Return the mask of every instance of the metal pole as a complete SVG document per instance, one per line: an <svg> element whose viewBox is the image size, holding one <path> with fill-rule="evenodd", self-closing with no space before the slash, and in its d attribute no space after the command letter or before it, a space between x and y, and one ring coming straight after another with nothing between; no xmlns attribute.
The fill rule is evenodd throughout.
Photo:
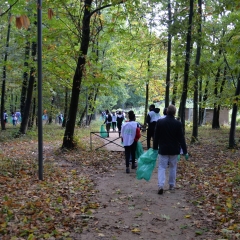
<svg viewBox="0 0 240 240"><path fill-rule="evenodd" d="M37 28L38 36L37 41L38 63L38 153L39 171L39 180L43 180L43 139L42 134L43 136L42 125L42 0L38 0L37 4Z"/></svg>

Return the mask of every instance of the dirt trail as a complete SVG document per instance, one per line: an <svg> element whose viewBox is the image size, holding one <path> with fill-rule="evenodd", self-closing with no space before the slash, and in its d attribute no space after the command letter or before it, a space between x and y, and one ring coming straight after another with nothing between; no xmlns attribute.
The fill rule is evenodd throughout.
<svg viewBox="0 0 240 240"><path fill-rule="evenodd" d="M149 182L136 179L136 170L132 170L130 174L125 174L125 161L123 157L122 160L116 163L115 159L112 159L116 166L110 172L94 176L97 188L99 192L97 199L100 204L99 209L95 210L93 216L88 225L80 236L80 240L101 239L107 240L114 239L123 240L147 239L145 240L160 239L172 239L176 240L199 239L218 239L209 232L204 231L206 228L203 223L203 217L189 201L186 190L182 189L180 185L173 194L166 190L163 195L157 195L157 166ZM114 145L107 145L108 150L114 150ZM110 134L110 140L114 138L113 134ZM168 189L167 184L164 189Z"/></svg>

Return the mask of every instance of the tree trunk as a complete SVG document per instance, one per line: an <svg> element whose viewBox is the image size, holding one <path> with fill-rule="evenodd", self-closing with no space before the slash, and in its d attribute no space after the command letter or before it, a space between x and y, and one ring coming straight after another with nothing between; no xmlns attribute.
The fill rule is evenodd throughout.
<svg viewBox="0 0 240 240"><path fill-rule="evenodd" d="M28 123L30 112L32 97L33 93L33 89L35 80L35 73L36 71L34 67L31 68L31 69L29 81L27 93L27 98L25 104L24 111L21 124L20 126L20 130L18 131L22 134L25 134L27 129Z"/></svg>
<svg viewBox="0 0 240 240"><path fill-rule="evenodd" d="M92 89L93 92L92 93L93 97L92 95L91 100L89 96L89 103L90 101L89 109L91 112L91 113L88 117L88 125L90 125L93 118L94 116L95 106L94 102L95 103L97 98L98 92L98 91L100 84L97 84L99 85L95 88L97 89ZM91 94L90 95L91 97Z"/></svg>
<svg viewBox="0 0 240 240"><path fill-rule="evenodd" d="M213 115L212 124L212 128L214 129L218 129L220 128L219 119L219 110L218 105L215 101L214 106ZM215 98L218 98L218 84L220 76L220 73L221 71L219 66L215 80L215 84L214 91Z"/></svg>
<svg viewBox="0 0 240 240"><path fill-rule="evenodd" d="M201 115L200 119L201 119L200 125L204 124L203 123L203 120L205 109L206 102L208 98L208 90L209 78L206 82L204 93L201 105L200 113Z"/></svg>
<svg viewBox="0 0 240 240"><path fill-rule="evenodd" d="M202 0L198 0L198 16L199 20L198 25L197 47L196 59L195 64L195 69L194 73L195 79L194 87L193 112L193 127L192 132L191 143L197 142L198 140L198 107L199 91L199 87L198 83L199 79L199 69L201 54L202 40L201 42L202 28Z"/></svg>
<svg viewBox="0 0 240 240"><path fill-rule="evenodd" d="M185 112L187 96L188 89L189 71L190 67L191 49L192 28L193 10L193 6L194 0L190 0L189 16L188 29L186 47L186 55L184 71L184 77L182 93L181 100L181 110L180 115L183 128L183 132L185 133Z"/></svg>
<svg viewBox="0 0 240 240"><path fill-rule="evenodd" d="M171 59L172 41L172 36L170 32L171 30L171 23L172 19L171 8L171 0L168 0L168 44L167 61L167 68L166 81L165 98L165 107L166 109L169 105L169 98L170 84L171 76L170 78L171 72Z"/></svg>
<svg viewBox="0 0 240 240"><path fill-rule="evenodd" d="M238 79L235 95L236 97L236 101L234 101L232 112L231 123L229 138L229 148L234 148L236 144L235 141L235 136L236 124L236 120L238 108L238 97L240 94L240 76L239 74Z"/></svg>
<svg viewBox="0 0 240 240"><path fill-rule="evenodd" d="M64 111L64 115L62 125L62 127L65 127L66 125L67 117L68 103L68 88L66 85L65 92L65 100Z"/></svg>
<svg viewBox="0 0 240 240"><path fill-rule="evenodd" d="M36 114L36 99L34 96L33 100L32 113L31 122L30 126L33 127L34 123L34 121Z"/></svg>
<svg viewBox="0 0 240 240"><path fill-rule="evenodd" d="M52 122L52 117L53 119L52 115L53 115L52 111L54 103L55 98L54 97L53 95L51 101L51 106L50 110L49 119L48 123L51 124Z"/></svg>
<svg viewBox="0 0 240 240"><path fill-rule="evenodd" d="M24 64L25 70L23 74L23 78L21 94L21 99L20 108L21 116L23 117L24 112L24 108L25 104L27 91L28 77L28 65L29 65L28 63L30 51L30 42L27 42L25 48L25 60Z"/></svg>
<svg viewBox="0 0 240 240"><path fill-rule="evenodd" d="M199 82L199 95L198 99L199 103L198 116L198 125L201 126L203 121L202 108L203 105L202 100L203 99L202 94L202 77Z"/></svg>
<svg viewBox="0 0 240 240"><path fill-rule="evenodd" d="M80 127L83 122L84 117L86 113L87 107L87 105L85 105L83 112L82 111L79 122Z"/></svg>
<svg viewBox="0 0 240 240"><path fill-rule="evenodd" d="M171 100L173 106L174 105L176 104L176 100L177 88L178 74L176 74L174 78L173 88L172 97L172 102Z"/></svg>
<svg viewBox="0 0 240 240"><path fill-rule="evenodd" d="M22 121L20 127L19 133L21 134L25 134L27 129L28 123L30 117L30 113L32 98L35 81L35 75L36 71L35 67L32 67L30 73L29 84L28 82L27 97L25 103L24 110L22 118ZM32 44L32 57L34 61L37 59L35 59L37 52L37 45L34 41Z"/></svg>
<svg viewBox="0 0 240 240"><path fill-rule="evenodd" d="M146 124L148 111L149 94L149 84L150 80L149 82L150 78L149 80L150 64L151 64L150 61L150 53L151 49L149 47L148 54L149 52L148 56L147 65L148 76L147 76L148 78L146 84L146 90L145 103L145 107L144 122L144 126L146 126L147 122Z"/></svg>
<svg viewBox="0 0 240 240"><path fill-rule="evenodd" d="M69 112L68 116L68 120L66 124L65 134L64 135L62 147L64 148L68 148L69 149L74 147L74 138L73 140L76 118L76 114L77 114L80 89L82 80L83 73L86 61L86 57L87 55L90 38L90 19L91 15L90 12L92 1L93 0L86 0L85 3L84 10L84 14L82 22L82 39L80 49L81 56L79 56L74 76L73 80L72 91L72 95L71 99Z"/></svg>
<svg viewBox="0 0 240 240"><path fill-rule="evenodd" d="M147 81L146 86L146 91L145 104L144 119L144 126L146 126L146 123L148 111L148 105L149 91L149 84Z"/></svg>
<svg viewBox="0 0 240 240"><path fill-rule="evenodd" d="M10 37L11 23L10 19L11 17L11 13L9 13L9 21L7 34L6 45L6 49L4 57L3 75L2 83L1 100L1 118L0 116L1 122L1 129L4 130L6 129L5 125L4 118L5 103L5 97L6 79L6 67L8 55L8 50Z"/></svg>

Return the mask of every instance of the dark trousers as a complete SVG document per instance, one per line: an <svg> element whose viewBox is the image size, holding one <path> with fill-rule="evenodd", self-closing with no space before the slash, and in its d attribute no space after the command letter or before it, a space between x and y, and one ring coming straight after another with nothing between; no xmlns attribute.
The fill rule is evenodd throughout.
<svg viewBox="0 0 240 240"><path fill-rule="evenodd" d="M149 124L147 131L147 149L151 148L151 138L155 137L154 136L154 134L156 123L157 122L153 122Z"/></svg>
<svg viewBox="0 0 240 240"><path fill-rule="evenodd" d="M108 132L108 136L109 138L110 126L111 128L111 123L106 123L106 131Z"/></svg>
<svg viewBox="0 0 240 240"><path fill-rule="evenodd" d="M122 123L117 123L118 133L119 131L119 137L120 137L122 125Z"/></svg>
<svg viewBox="0 0 240 240"><path fill-rule="evenodd" d="M125 150L125 157L126 167L129 167L129 164L130 156L132 156L132 168L135 168L135 153L137 145L137 142L134 141L132 145L128 146L124 146Z"/></svg>
<svg viewBox="0 0 240 240"><path fill-rule="evenodd" d="M112 127L114 132L116 128L116 122L112 122Z"/></svg>

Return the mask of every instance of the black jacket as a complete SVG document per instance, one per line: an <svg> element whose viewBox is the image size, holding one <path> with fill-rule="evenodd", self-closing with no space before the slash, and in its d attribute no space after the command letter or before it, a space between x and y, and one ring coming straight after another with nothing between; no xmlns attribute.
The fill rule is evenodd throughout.
<svg viewBox="0 0 240 240"><path fill-rule="evenodd" d="M182 148L184 154L188 153L187 152L187 148L184 135L183 133L182 126L181 122L177 120L171 115L167 115L166 117L157 121L154 134L153 145L153 149L158 149L158 153L162 155L176 155L180 154L180 149Z"/></svg>

